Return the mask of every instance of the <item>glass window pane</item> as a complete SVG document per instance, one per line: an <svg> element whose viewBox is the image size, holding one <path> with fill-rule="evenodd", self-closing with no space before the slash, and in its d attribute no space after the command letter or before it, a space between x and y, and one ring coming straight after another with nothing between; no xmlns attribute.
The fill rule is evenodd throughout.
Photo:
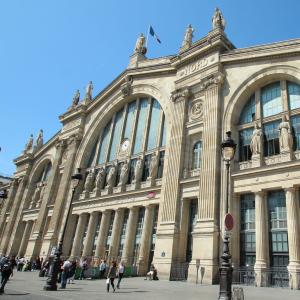
<svg viewBox="0 0 300 300"><path fill-rule="evenodd" d="M290 82L287 82L288 97L289 101L289 105L290 109L300 108L300 87L298 84Z"/></svg>
<svg viewBox="0 0 300 300"><path fill-rule="evenodd" d="M250 129L246 129L239 132L239 153L240 161L244 161L251 160L252 153L251 152L250 146L251 142L251 138L253 133L253 128L248 128Z"/></svg>
<svg viewBox="0 0 300 300"><path fill-rule="evenodd" d="M100 152L98 162L100 164L104 163L106 159L106 156L109 139L109 135L111 123L111 120L106 126L103 131L102 141L100 147Z"/></svg>
<svg viewBox="0 0 300 300"><path fill-rule="evenodd" d="M135 140L134 149L134 154L138 153L142 151L143 138L145 134L145 131L147 114L148 100L146 99L142 99L140 102L140 109L139 113L138 122Z"/></svg>
<svg viewBox="0 0 300 300"><path fill-rule="evenodd" d="M254 122L256 108L255 103L255 95L253 94L250 98L245 106L242 111L241 114L239 123L240 125L252 122L253 120Z"/></svg>
<svg viewBox="0 0 300 300"><path fill-rule="evenodd" d="M278 129L280 122L281 121L277 121L275 122L264 124L263 129L264 127L264 155L267 156L275 155L280 153L279 148L279 133Z"/></svg>
<svg viewBox="0 0 300 300"><path fill-rule="evenodd" d="M298 115L291 117L291 122L293 137L293 146L294 150L299 150L300 148L300 116Z"/></svg>
<svg viewBox="0 0 300 300"><path fill-rule="evenodd" d="M200 168L201 164L202 145L202 142L200 141L196 143L195 144L193 148L193 156L192 169L196 169Z"/></svg>
<svg viewBox="0 0 300 300"><path fill-rule="evenodd" d="M115 123L113 131L111 148L110 150L109 161L113 160L116 158L120 143L121 133L123 121L123 110L125 109L121 109L116 115L115 119Z"/></svg>
<svg viewBox="0 0 300 300"><path fill-rule="evenodd" d="M160 116L161 108L159 102L155 99L151 100L153 101L151 113L151 118L149 131L147 147L147 150L149 150L153 149L157 147L157 140L160 122Z"/></svg>
<svg viewBox="0 0 300 300"><path fill-rule="evenodd" d="M263 88L261 92L262 107L263 113L263 117L266 117L280 113L283 109L281 95L280 81L275 83L271 84Z"/></svg>
<svg viewBox="0 0 300 300"><path fill-rule="evenodd" d="M160 147L164 147L166 144L166 125L165 116L163 116L162 132L161 142L160 143Z"/></svg>
<svg viewBox="0 0 300 300"><path fill-rule="evenodd" d="M131 139L133 126L134 121L136 112L136 101L132 101L128 106L127 116L125 128L124 135L123 139L124 138Z"/></svg>

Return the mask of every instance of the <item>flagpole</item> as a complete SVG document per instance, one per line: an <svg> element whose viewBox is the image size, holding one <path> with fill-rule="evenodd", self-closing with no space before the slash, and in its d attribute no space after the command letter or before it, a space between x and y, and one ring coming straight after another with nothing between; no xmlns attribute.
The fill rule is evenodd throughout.
<svg viewBox="0 0 300 300"><path fill-rule="evenodd" d="M148 40L150 28L151 25L149 24L147 32L146 40L146 44L145 46L147 49Z"/></svg>

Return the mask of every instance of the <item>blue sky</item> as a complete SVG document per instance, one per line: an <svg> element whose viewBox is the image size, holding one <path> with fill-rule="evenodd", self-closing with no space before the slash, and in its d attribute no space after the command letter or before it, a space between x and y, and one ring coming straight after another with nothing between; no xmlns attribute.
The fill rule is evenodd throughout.
<svg viewBox="0 0 300 300"><path fill-rule="evenodd" d="M12 160L20 154L31 133L36 137L40 129L44 129L44 139L47 140L62 127L57 117L66 111L71 102L75 90L80 89L82 96L89 79L94 82L94 94L98 93L127 67L136 39L141 32L145 33L150 23L163 43L159 44L153 39L149 39L147 56L151 58L177 53L182 41L185 29L190 22L194 28L194 41L206 35L211 28L211 18L216 6L220 8L226 20L226 34L237 48L296 38L300 38L299 15L300 1L284 0L262 1L225 0L221 1L207 0L180 1L176 0L153 0L149 1L129 0L124 1L108 0L1 0L0 5L0 106L1 118L0 145L2 149L0 153L0 173L11 175L16 170Z"/></svg>

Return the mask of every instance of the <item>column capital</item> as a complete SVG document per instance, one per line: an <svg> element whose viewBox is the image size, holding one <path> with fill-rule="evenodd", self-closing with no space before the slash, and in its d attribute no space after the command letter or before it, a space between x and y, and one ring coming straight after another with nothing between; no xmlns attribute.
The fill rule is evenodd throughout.
<svg viewBox="0 0 300 300"><path fill-rule="evenodd" d="M191 96L191 92L189 87L184 87L182 88L181 88L174 90L171 94L170 98L172 102L176 102L181 100L185 100L189 98Z"/></svg>
<svg viewBox="0 0 300 300"><path fill-rule="evenodd" d="M256 195L255 196L265 197L264 196L266 195L266 191L261 189L262 190L256 190L252 192Z"/></svg>
<svg viewBox="0 0 300 300"><path fill-rule="evenodd" d="M90 213L90 216L97 216L99 213L99 211L94 211Z"/></svg>
<svg viewBox="0 0 300 300"><path fill-rule="evenodd" d="M295 186L290 186L292 187L285 187L284 190L286 192L296 193L297 189Z"/></svg>

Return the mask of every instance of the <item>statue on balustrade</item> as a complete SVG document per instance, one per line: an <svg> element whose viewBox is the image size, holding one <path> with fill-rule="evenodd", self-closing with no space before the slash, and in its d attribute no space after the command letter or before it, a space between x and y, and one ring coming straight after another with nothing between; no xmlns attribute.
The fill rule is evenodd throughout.
<svg viewBox="0 0 300 300"><path fill-rule="evenodd" d="M280 152L288 152L292 151L293 143L293 139L290 124L288 120L287 119L286 115L283 115L282 117L282 121L279 126L278 128L279 132L279 136Z"/></svg>
<svg viewBox="0 0 300 300"><path fill-rule="evenodd" d="M183 42L182 43L182 48L187 48L191 47L192 43L194 29L193 29L191 24L189 24L187 29L186 30Z"/></svg>
<svg viewBox="0 0 300 300"><path fill-rule="evenodd" d="M134 51L135 53L139 53L143 54L145 42L145 37L142 32L141 34L138 38L136 42Z"/></svg>
<svg viewBox="0 0 300 300"><path fill-rule="evenodd" d="M127 181L127 177L129 168L129 163L127 161L122 165L121 169L120 178L119 185L125 185Z"/></svg>
<svg viewBox="0 0 300 300"><path fill-rule="evenodd" d="M252 153L252 157L254 155L259 155L261 152L262 137L263 135L262 130L259 126L257 122L255 122L254 128L251 139L250 148Z"/></svg>
<svg viewBox="0 0 300 300"><path fill-rule="evenodd" d="M95 176L94 170L91 170L88 174L85 182L84 189L85 192L91 192L93 187Z"/></svg>
<svg viewBox="0 0 300 300"><path fill-rule="evenodd" d="M158 163L157 154L154 152L151 157L151 159L149 171L149 177L153 179L155 179L156 175L157 167Z"/></svg>
<svg viewBox="0 0 300 300"><path fill-rule="evenodd" d="M91 101L92 99L93 84L91 80L86 87L85 99Z"/></svg>
<svg viewBox="0 0 300 300"><path fill-rule="evenodd" d="M114 187L115 182L116 166L114 165L113 164L109 170L109 172L107 178L107 187L111 188Z"/></svg>
<svg viewBox="0 0 300 300"><path fill-rule="evenodd" d="M41 193L41 186L38 184L37 183L35 190L33 194L32 199L29 205L29 208L33 208L35 207L37 202L39 201Z"/></svg>
<svg viewBox="0 0 300 300"><path fill-rule="evenodd" d="M73 97L72 105L69 107L69 111L70 110L76 107L78 104L80 100L80 91L77 89Z"/></svg>
<svg viewBox="0 0 300 300"><path fill-rule="evenodd" d="M134 181L139 182L141 180L142 170L142 158L140 157L138 157L135 165L134 176Z"/></svg>
<svg viewBox="0 0 300 300"><path fill-rule="evenodd" d="M104 168L100 168L97 174L95 182L95 190L97 191L101 190L103 186L105 173L105 169Z"/></svg>
<svg viewBox="0 0 300 300"><path fill-rule="evenodd" d="M212 21L213 29L219 28L223 30L225 30L225 27L226 23L224 18L219 8L216 8L215 11L214 16L213 14Z"/></svg>
<svg viewBox="0 0 300 300"><path fill-rule="evenodd" d="M41 128L37 137L36 143L35 150L39 150L43 145L43 131Z"/></svg>

